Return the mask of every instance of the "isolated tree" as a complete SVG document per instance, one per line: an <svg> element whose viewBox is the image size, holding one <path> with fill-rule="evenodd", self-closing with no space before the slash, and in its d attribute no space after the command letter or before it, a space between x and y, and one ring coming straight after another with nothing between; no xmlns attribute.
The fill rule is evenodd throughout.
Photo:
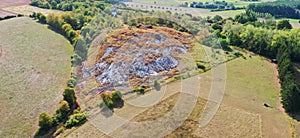
<svg viewBox="0 0 300 138"><path fill-rule="evenodd" d="M63 100L67 101L71 109L72 108L73 108L75 104L76 100L76 98L74 88L66 88L63 94Z"/></svg>
<svg viewBox="0 0 300 138"><path fill-rule="evenodd" d="M278 30L288 29L292 29L292 26L289 22L289 20L282 20L278 22L277 27Z"/></svg>

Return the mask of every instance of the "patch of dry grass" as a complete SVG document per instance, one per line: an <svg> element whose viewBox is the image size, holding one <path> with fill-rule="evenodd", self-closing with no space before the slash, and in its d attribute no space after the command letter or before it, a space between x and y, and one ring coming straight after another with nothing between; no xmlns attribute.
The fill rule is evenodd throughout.
<svg viewBox="0 0 300 138"><path fill-rule="evenodd" d="M46 16L50 13L63 13L63 11L55 10L48 9L44 9L28 5L23 5L21 6L14 6L3 8L5 11L9 11L9 12L18 14L22 14L26 16L28 16L34 12L39 12L45 15Z"/></svg>
<svg viewBox="0 0 300 138"><path fill-rule="evenodd" d="M2 55L0 58L0 101L1 105L0 110L0 137L28 137L34 133L37 128L37 123L38 117L41 112L53 112L57 104L62 98L61 94L66 85L66 83L70 76L71 66L70 57L72 54L72 48L68 41L62 36L48 29L47 26L39 24L32 20L24 17L25 18L17 18L6 20L0 22L0 44L2 48Z"/></svg>

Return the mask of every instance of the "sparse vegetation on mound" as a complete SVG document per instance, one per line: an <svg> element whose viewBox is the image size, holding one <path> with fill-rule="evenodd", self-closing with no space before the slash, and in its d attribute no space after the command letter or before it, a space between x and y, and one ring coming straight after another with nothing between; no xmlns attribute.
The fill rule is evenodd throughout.
<svg viewBox="0 0 300 138"><path fill-rule="evenodd" d="M181 32L170 28L154 26L140 25L136 28L119 30L111 34L103 43L99 49L96 61L96 65L90 73L95 72L97 82L101 84L100 92L110 90L112 86L117 87L125 87L129 85L134 87L139 86L148 81L153 82L158 79L164 79L172 77L179 74L178 66L182 63L178 61L190 52L193 46L192 41L194 37L190 34L185 32ZM189 70L185 68L181 70ZM126 84L128 80L130 84Z"/></svg>

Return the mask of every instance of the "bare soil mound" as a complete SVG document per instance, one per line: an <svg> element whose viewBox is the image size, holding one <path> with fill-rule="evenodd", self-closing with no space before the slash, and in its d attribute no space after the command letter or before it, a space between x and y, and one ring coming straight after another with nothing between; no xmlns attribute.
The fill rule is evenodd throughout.
<svg viewBox="0 0 300 138"><path fill-rule="evenodd" d="M112 34L104 41L99 50L98 53L95 67L89 73L95 73L96 79L102 88L98 88L100 92L104 91L108 91L111 89L127 89L131 86L137 86L148 83L152 83L154 80L165 79L179 74L182 70L177 68L182 64L178 61L192 50L192 46L193 35L175 30L170 28L153 26L139 26L138 28L130 29L124 29L117 31Z"/></svg>

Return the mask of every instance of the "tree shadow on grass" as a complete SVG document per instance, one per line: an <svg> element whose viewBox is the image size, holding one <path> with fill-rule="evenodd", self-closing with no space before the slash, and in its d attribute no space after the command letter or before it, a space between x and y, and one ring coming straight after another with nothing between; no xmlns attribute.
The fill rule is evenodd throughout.
<svg viewBox="0 0 300 138"><path fill-rule="evenodd" d="M114 104L114 108L122 108L124 105L124 100L121 99L120 101L116 101Z"/></svg>
<svg viewBox="0 0 300 138"><path fill-rule="evenodd" d="M104 106L103 108L102 106L101 113L101 114L107 118L112 116L114 112L113 107L112 109L107 107L108 106Z"/></svg>
<svg viewBox="0 0 300 138"><path fill-rule="evenodd" d="M101 108L101 114L107 118L112 116L114 113L114 108L119 108L119 109L123 107L124 105L124 101L122 100L115 102L113 107L111 108L108 107L105 103L101 103L99 107Z"/></svg>

